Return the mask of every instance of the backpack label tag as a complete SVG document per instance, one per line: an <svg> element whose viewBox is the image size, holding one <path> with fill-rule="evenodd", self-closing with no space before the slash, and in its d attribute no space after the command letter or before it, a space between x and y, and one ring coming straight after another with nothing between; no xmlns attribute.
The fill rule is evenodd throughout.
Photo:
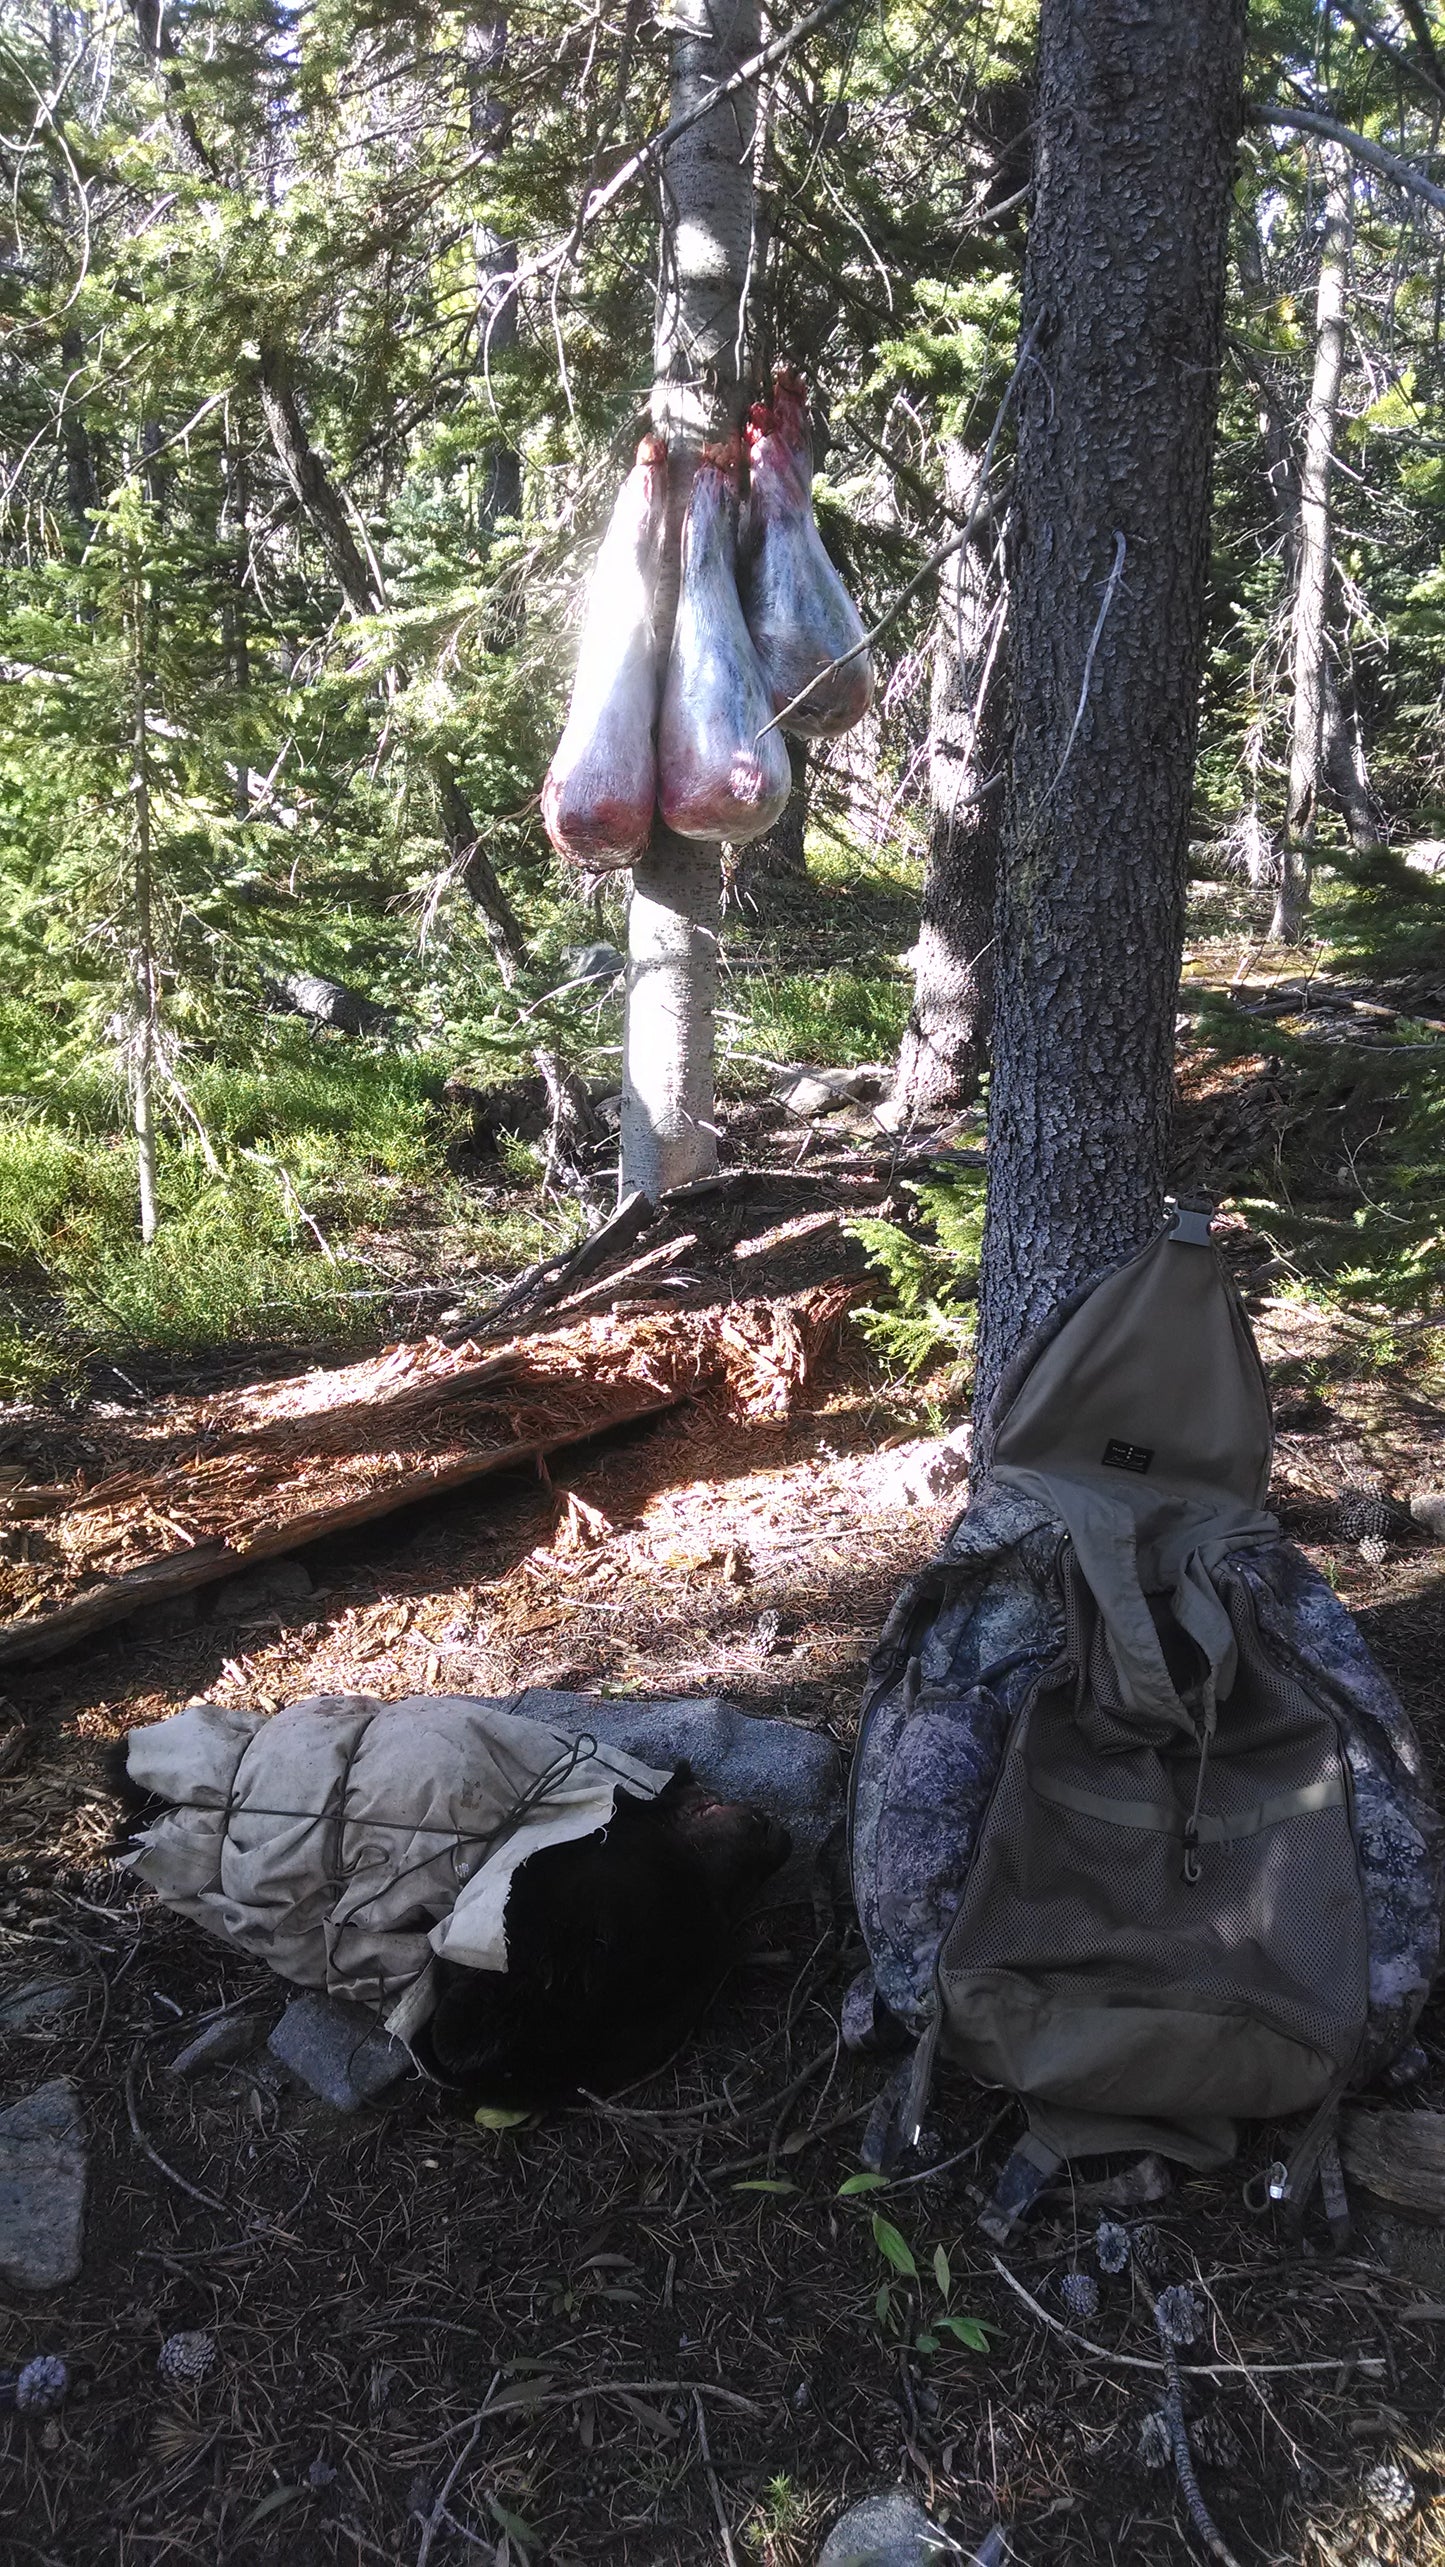
<svg viewBox="0 0 1445 2567"><path fill-rule="evenodd" d="M1102 1457L1103 1465L1140 1474L1147 1472L1154 1458L1154 1449L1141 1447L1121 1439L1110 1439L1105 1446Z"/></svg>

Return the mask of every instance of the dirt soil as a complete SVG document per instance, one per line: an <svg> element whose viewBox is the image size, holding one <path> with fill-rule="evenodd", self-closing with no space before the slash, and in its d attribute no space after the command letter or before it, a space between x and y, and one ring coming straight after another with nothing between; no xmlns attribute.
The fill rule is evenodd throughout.
<svg viewBox="0 0 1445 2567"><path fill-rule="evenodd" d="M68 1983L72 2012L6 2037L0 2105L63 2073L79 2084L92 2146L85 2270L51 2301L0 2295L0 2364L62 2352L74 2389L51 2418L0 2415L0 2503L8 2559L51 2567L189 2560L211 2567L459 2566L463 2558L802 2567L845 2502L903 2476L966 2543L1002 2519L1020 2559L1064 2567L1149 2567L1199 2554L1171 2469L1148 2466L1162 2386L1151 2313L1130 2281L1101 2279L1098 2314L1073 2322L1059 2284L1093 2265L1096 2187L1057 2193L1000 2261L978 2233L975 2213L1017 2127L997 2098L944 2078L915 2170L884 2195L841 2196L882 2070L839 2051L838 2004L861 1956L851 1918L786 1909L758 1919L696 2042L647 2088L510 2133L476 2128L415 2082L349 2119L330 2114L256 2051L189 2080L167 2073L175 2053L222 2007L263 2034L281 2007L276 1983L139 1897L107 1858L112 1805L95 1775L98 1743L197 1696L273 1707L313 1691L506 1693L525 1684L730 1697L849 1742L867 1655L897 1583L940 1538L962 1494L920 1495L921 1405L877 1385L848 1346L785 1420L734 1422L712 1401L569 1456L563 1473L487 1485L305 1558L308 1575L178 1604L11 1682L34 1743L0 1782L0 2001L43 1979ZM1246 2210L1243 2189L1276 2152L1261 2132L1226 2178L1190 2178L1142 2213L1153 2272L1199 2289L1208 2321L1185 2390L1204 2496L1237 2561L1439 2561L1445 2542L1440 2350L1445 2328L1445 2234L1369 2208L1345 2252ZM1273 1300L1267 1275L1252 1298L1282 1417L1275 1494L1287 1525L1351 1605L1442 1764L1443 1556L1397 1518L1362 1551L1341 1529L1340 1492L1445 1483L1445 1420L1431 1402L1418 1338L1383 1372L1358 1328ZM104 1416L16 1429L35 1477L111 1459ZM215 2365L193 2388L157 2376L160 2344L182 2329L214 2335ZM1428 2073L1412 2099L1445 2110L1445 2006L1425 2019ZM879 2210L912 2250L917 2283L892 2268L873 2225ZM981 2323L984 2351L938 2325L944 2314Z"/></svg>

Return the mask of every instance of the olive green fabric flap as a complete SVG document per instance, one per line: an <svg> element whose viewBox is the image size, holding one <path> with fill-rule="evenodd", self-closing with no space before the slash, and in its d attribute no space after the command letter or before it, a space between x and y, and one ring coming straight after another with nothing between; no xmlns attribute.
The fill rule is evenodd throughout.
<svg viewBox="0 0 1445 2567"><path fill-rule="evenodd" d="M1247 1541L1277 1538L1278 1524L1263 1509L1272 1455L1268 1399L1246 1317L1212 1247L1169 1229L1097 1287L1069 1317L1030 1369L997 1430L992 1468L999 1479L1045 1501L1068 1529L1077 1559L1102 1617L1124 1706L1165 1732L1188 1737L1231 1690L1235 1671L1235 1639L1211 1575L1223 1554ZM1182 1700L1148 1597L1167 1598L1172 1621L1199 1652L1198 1702Z"/></svg>
<svg viewBox="0 0 1445 2567"><path fill-rule="evenodd" d="M1145 2101L1150 2116L1191 2129L1228 2117L1272 2118L1313 2107L1331 2087L1336 2065L1329 2053L1298 2042L1249 2011L1203 2006L1194 1991L1182 1990L1176 2003L1111 1998L1107 1990L1054 1992L1020 1975L959 1972L946 1980L950 2025L945 2046L978 2079L1090 2117L1136 2115Z"/></svg>
<svg viewBox="0 0 1445 2567"><path fill-rule="evenodd" d="M1109 2115L1029 2102L1029 2130L1060 2160L1102 2155L1151 2154L1168 2156L1200 2173L1216 2172L1230 2164L1237 2153L1238 2135L1232 2119L1200 2117L1186 2127L1129 2115Z"/></svg>
<svg viewBox="0 0 1445 2567"><path fill-rule="evenodd" d="M1139 1255L1097 1284L1033 1363L997 1431L994 1468L1009 1465L1080 1475L1136 1476L1211 1504L1230 1501L1245 1514L1262 1507L1268 1488L1272 1439L1267 1393L1247 1320L1211 1246L1176 1235L1172 1222ZM1111 1445L1148 1460L1102 1460Z"/></svg>

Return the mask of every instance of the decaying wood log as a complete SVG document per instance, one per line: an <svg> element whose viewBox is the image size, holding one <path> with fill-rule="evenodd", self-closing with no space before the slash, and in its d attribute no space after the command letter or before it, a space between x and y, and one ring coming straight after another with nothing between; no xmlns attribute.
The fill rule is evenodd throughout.
<svg viewBox="0 0 1445 2567"><path fill-rule="evenodd" d="M1341 2155L1346 2172L1370 2193L1424 2217L1445 2222L1445 2112L1360 2109L1344 2114L1341 2125Z"/></svg>
<svg viewBox="0 0 1445 2567"><path fill-rule="evenodd" d="M0 1666L36 1664L151 1605L223 1580L265 1561L494 1474L532 1464L558 1451L676 1408L690 1394L675 1390L600 1413L580 1427L436 1462L425 1462L352 1499L299 1513L257 1532L239 1546L221 1540L174 1551L111 1578L50 1613L23 1618L0 1627Z"/></svg>
<svg viewBox="0 0 1445 2567"><path fill-rule="evenodd" d="M575 1248L540 1262L517 1279L484 1314L475 1333L494 1334L501 1319L510 1319L525 1306L529 1320L566 1295L614 1256L627 1254L654 1218L653 1207L639 1190L626 1196L613 1214Z"/></svg>
<svg viewBox="0 0 1445 2567"><path fill-rule="evenodd" d="M36 1663L151 1604L224 1580L257 1563L668 1410L697 1395L716 1396L731 1416L773 1426L785 1419L832 1343L859 1286L856 1281L700 1310L578 1316L484 1357L475 1342L453 1348L435 1336L394 1346L373 1357L162 1407L141 1444L143 1456L90 1485L40 1489L27 1509L25 1488L0 1475L0 1666ZM638 1261L637 1284L697 1244L689 1235ZM572 1273L606 1260L600 1233L576 1252ZM627 1291L627 1272L596 1283L601 1295Z"/></svg>

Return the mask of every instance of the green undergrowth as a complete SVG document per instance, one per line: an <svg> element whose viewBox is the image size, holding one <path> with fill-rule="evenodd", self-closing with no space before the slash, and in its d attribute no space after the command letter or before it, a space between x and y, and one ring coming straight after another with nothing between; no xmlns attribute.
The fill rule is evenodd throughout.
<svg viewBox="0 0 1445 2567"><path fill-rule="evenodd" d="M718 1014L724 1049L744 1060L837 1067L889 1060L897 1049L907 1018L910 988L902 978L832 969L816 974L794 972L768 977L760 973L726 983Z"/></svg>
<svg viewBox="0 0 1445 2567"><path fill-rule="evenodd" d="M159 1147L158 1235L148 1248L139 1240L134 1143L124 1125L124 1100L114 1071L68 1055L31 1009L0 1008L0 1395L27 1395L78 1380L91 1359L160 1353L174 1358L244 1344L358 1343L376 1335L395 1284L442 1264L495 1278L557 1244L557 1222L526 1201L491 1204L452 1174L447 1161L457 1119L443 1098L443 1061L330 1035L317 1041L301 1023L258 1021L203 1058L181 1058L184 1103L170 1094ZM372 1256L372 1242L403 1229L404 1261ZM419 1264L417 1229L443 1235Z"/></svg>
<svg viewBox="0 0 1445 2567"><path fill-rule="evenodd" d="M910 1182L907 1190L914 1200L915 1216L906 1224L861 1215L848 1225L887 1290L883 1298L856 1311L856 1322L889 1374L911 1380L945 1358L960 1370L972 1351L984 1209L983 1175L960 1172L954 1176Z"/></svg>
<svg viewBox="0 0 1445 2567"><path fill-rule="evenodd" d="M719 1017L721 1063L726 1077L753 1060L838 1068L892 1058L906 1022L912 982L903 954L916 934L922 868L905 851L872 849L836 819L814 823L808 834L808 879L771 882L756 908L729 906L724 926Z"/></svg>
<svg viewBox="0 0 1445 2567"><path fill-rule="evenodd" d="M1445 1035L1436 1029L1445 1021L1445 887L1387 857L1321 878L1310 922L1316 980L1343 982L1400 1011L1393 1025L1295 1013L1278 1022L1245 1015L1219 985L1185 993L1195 1012L1196 1039L1221 1063L1262 1055L1276 1092L1231 1183L1231 1199L1281 1260L1281 1285L1354 1311L1414 1316L1445 1306Z"/></svg>
<svg viewBox="0 0 1445 2567"><path fill-rule="evenodd" d="M423 945L413 916L364 908L351 881L310 885L317 920L344 890L347 937L293 958L341 974L397 1011L390 1032L358 1041L271 1011L261 986L220 988L200 975L167 991L165 1019L174 1083L158 1088L160 1226L150 1248L139 1241L135 1160L123 1076L105 1029L112 997L59 961L14 953L9 983L40 994L0 1001L0 1397L80 1387L96 1360L134 1366L252 1345L359 1345L399 1326L424 1327L453 1290L461 1307L575 1235L581 1211L542 1195L536 1151L502 1134L495 1160L468 1154L468 1115L446 1095L450 1077L479 1092L532 1079L539 1040L592 1080L620 1077L621 1005L616 991L567 990L567 949L626 936L621 896L584 904L554 876L531 896L527 921L534 959L516 992L504 991L473 919L452 912ZM863 857L838 827L814 833L808 882L779 888L762 912L728 916L719 1065L725 1088L748 1088L771 1057L831 1066L889 1057L905 1017L908 983L896 955L912 934L917 885L907 860Z"/></svg>

